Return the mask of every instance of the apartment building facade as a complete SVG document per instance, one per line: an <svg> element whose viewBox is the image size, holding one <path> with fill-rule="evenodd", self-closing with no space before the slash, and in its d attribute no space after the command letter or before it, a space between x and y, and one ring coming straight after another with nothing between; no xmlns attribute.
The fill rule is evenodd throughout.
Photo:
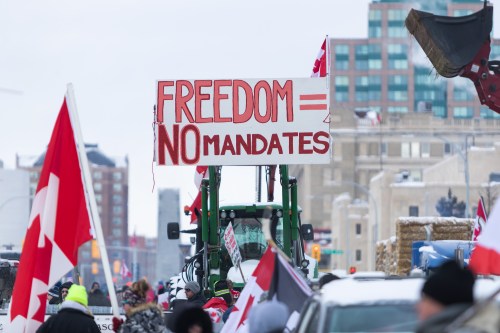
<svg viewBox="0 0 500 333"><path fill-rule="evenodd" d="M376 242L386 236L383 225L394 223L397 214L410 215L415 213L413 205L386 213L398 198L374 194L382 191L373 180L385 173L394 183L421 184L426 182L426 170L453 156L461 162L461 176L455 182L465 185L465 168L469 166L469 177L487 183L489 174L473 175L482 172L470 166L474 162L466 157L472 147L492 149L500 139L500 115L480 105L472 83L463 78L446 79L438 78L416 42L406 30L404 21L409 10L413 5L406 1L382 1L372 1L369 8L368 39L334 39L330 41L331 57L331 127L333 154L331 163L327 165L300 165L291 167L290 174L299 180L299 203L303 209L302 221L318 228L332 228L332 247L345 253L330 256L330 268L345 268L350 263L361 269L369 269L375 266L372 251ZM482 8L483 1L419 1L419 9L442 15L456 16L469 14ZM430 202L425 209L420 205L418 215L438 215ZM500 55L499 40L492 40L492 59ZM477 201L477 195L469 197L469 215ZM368 112L377 112L378 118L366 117ZM464 192L457 189L460 200L466 200ZM445 196L447 192L435 194Z"/></svg>

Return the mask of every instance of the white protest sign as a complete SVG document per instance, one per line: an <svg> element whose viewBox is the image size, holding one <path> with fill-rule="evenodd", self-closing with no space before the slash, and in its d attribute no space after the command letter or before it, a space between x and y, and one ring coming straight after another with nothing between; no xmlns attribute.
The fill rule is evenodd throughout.
<svg viewBox="0 0 500 333"><path fill-rule="evenodd" d="M231 222L230 222L227 227L224 233L224 237L225 245L231 258L232 262L235 267L238 267L240 264L242 259L237 242L236 241L233 227Z"/></svg>
<svg viewBox="0 0 500 333"><path fill-rule="evenodd" d="M330 162L329 104L329 91L326 78L302 78L298 79L238 79L216 80L171 80L157 81L157 109L155 121L155 158L158 165L250 165L293 164L322 164Z"/></svg>

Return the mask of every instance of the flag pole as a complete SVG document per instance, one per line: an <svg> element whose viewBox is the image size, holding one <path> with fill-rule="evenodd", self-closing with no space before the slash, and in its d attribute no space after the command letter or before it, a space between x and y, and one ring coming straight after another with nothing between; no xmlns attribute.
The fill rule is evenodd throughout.
<svg viewBox="0 0 500 333"><path fill-rule="evenodd" d="M114 317L120 317L118 303L108 258L107 251L105 245L101 222L97 207L94 190L91 179L88 161L82 135L75 101L73 85L70 82L67 86L67 103L71 121L75 135L75 140L77 144L77 152L79 159L84 185L86 196L90 210L90 216L96 235L95 235L98 243L102 261L102 265L104 270L106 283L107 284L111 303Z"/></svg>

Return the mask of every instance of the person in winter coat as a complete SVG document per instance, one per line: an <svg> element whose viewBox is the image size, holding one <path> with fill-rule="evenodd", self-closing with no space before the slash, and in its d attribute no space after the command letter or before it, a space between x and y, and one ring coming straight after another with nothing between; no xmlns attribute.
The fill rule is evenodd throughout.
<svg viewBox="0 0 500 333"><path fill-rule="evenodd" d="M218 323L223 319L224 315L228 310L234 304L234 300L229 288L229 286L226 280L222 280L216 282L214 286L214 294L215 296L208 300L202 308L209 313L210 317L214 323ZM227 318L229 316L230 310L226 317Z"/></svg>
<svg viewBox="0 0 500 333"><path fill-rule="evenodd" d="M422 333L445 332L445 328L473 304L473 291L475 280L473 273L467 269L462 268L454 261L448 261L440 266L435 273L431 275L423 285L421 299L417 306L417 311L421 322L417 328L417 333Z"/></svg>
<svg viewBox="0 0 500 333"><path fill-rule="evenodd" d="M172 314L168 322L168 327L172 332L177 333L213 333L213 325L211 320L207 312L198 306L190 304L186 302L186 303L181 304L174 309Z"/></svg>
<svg viewBox="0 0 500 333"><path fill-rule="evenodd" d="M85 287L79 285L73 284L69 289L68 293L58 313L52 316L40 326L36 332L39 333L59 333L63 332L80 333L100 333L100 330L87 306L88 300Z"/></svg>
<svg viewBox="0 0 500 333"><path fill-rule="evenodd" d="M125 291L123 295L122 301L126 316L125 322L121 319L114 317L113 320L113 331L121 333L167 333L167 329L163 319L161 310L155 303L146 303L146 295L149 289L149 285L146 281L142 279L133 284L131 289Z"/></svg>
<svg viewBox="0 0 500 333"><path fill-rule="evenodd" d="M202 295L200 286L199 286L198 282L194 281L190 281L185 284L184 290L187 298L187 303L201 307L206 303L206 298Z"/></svg>

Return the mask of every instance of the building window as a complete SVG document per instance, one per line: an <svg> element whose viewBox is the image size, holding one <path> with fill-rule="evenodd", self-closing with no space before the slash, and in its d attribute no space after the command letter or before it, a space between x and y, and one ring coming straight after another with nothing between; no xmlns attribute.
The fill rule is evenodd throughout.
<svg viewBox="0 0 500 333"><path fill-rule="evenodd" d="M369 20L376 21L381 21L382 17L382 13L381 10L370 10L369 13Z"/></svg>
<svg viewBox="0 0 500 333"><path fill-rule="evenodd" d="M452 148L451 144L447 143L444 143L444 155L450 155L452 152Z"/></svg>
<svg viewBox="0 0 500 333"><path fill-rule="evenodd" d="M473 13L473 11L468 9L457 9L453 11L453 16L457 17L461 16L465 16L469 15Z"/></svg>
<svg viewBox="0 0 500 333"><path fill-rule="evenodd" d="M96 182L92 185L94 185L94 191L98 192L102 191L102 183Z"/></svg>
<svg viewBox="0 0 500 333"><path fill-rule="evenodd" d="M349 68L349 46L340 44L335 46L335 69L340 70L348 70Z"/></svg>
<svg viewBox="0 0 500 333"><path fill-rule="evenodd" d="M388 91L388 99L391 101L407 101L408 99L408 92L406 91Z"/></svg>
<svg viewBox="0 0 500 333"><path fill-rule="evenodd" d="M117 194L114 194L113 197L113 204L122 204L122 196Z"/></svg>
<svg viewBox="0 0 500 333"><path fill-rule="evenodd" d="M113 175L113 180L118 181L122 180L122 173L120 172L114 172Z"/></svg>
<svg viewBox="0 0 500 333"><path fill-rule="evenodd" d="M116 183L114 184L113 185L113 191L118 192L122 191L122 184L118 184L120 183L116 184Z"/></svg>
<svg viewBox="0 0 500 333"><path fill-rule="evenodd" d="M468 87L455 85L453 89L453 99L456 101L471 101L475 99L475 97L470 91Z"/></svg>
<svg viewBox="0 0 500 333"><path fill-rule="evenodd" d="M113 217L112 221L113 225L121 225L122 223L122 219L119 217Z"/></svg>
<svg viewBox="0 0 500 333"><path fill-rule="evenodd" d="M357 223L359 224L356 224L356 235L361 235L361 224Z"/></svg>
<svg viewBox="0 0 500 333"><path fill-rule="evenodd" d="M122 231L123 230L119 229L116 228L112 230L112 232L113 236L117 237L121 237L122 235Z"/></svg>
<svg viewBox="0 0 500 333"><path fill-rule="evenodd" d="M113 213L116 214L121 214L122 212L122 206L115 205L114 207L113 205Z"/></svg>
<svg viewBox="0 0 500 333"><path fill-rule="evenodd" d="M122 242L119 240L114 240L111 242L113 246L122 246Z"/></svg>
<svg viewBox="0 0 500 333"><path fill-rule="evenodd" d="M391 21L403 21L405 20L407 15L408 15L408 11L400 9L389 9L388 12L388 20Z"/></svg>
<svg viewBox="0 0 500 333"><path fill-rule="evenodd" d="M96 180L101 180L103 177L102 172L98 171L95 171L93 174L93 179Z"/></svg>
<svg viewBox="0 0 500 333"><path fill-rule="evenodd" d="M401 143L401 157L404 158L409 158L410 156L410 143L406 142L402 142L404 143Z"/></svg>
<svg viewBox="0 0 500 333"><path fill-rule="evenodd" d="M335 45L334 50L335 48L335 53L341 55L349 55L349 45L341 44L337 44L339 45Z"/></svg>
<svg viewBox="0 0 500 333"><path fill-rule="evenodd" d="M421 146L421 157L425 158L429 158L430 156L430 143L422 143Z"/></svg>
<svg viewBox="0 0 500 333"><path fill-rule="evenodd" d="M388 60L388 65L389 69L398 69L396 70L408 69L408 61L405 59L396 59L394 60Z"/></svg>
<svg viewBox="0 0 500 333"><path fill-rule="evenodd" d="M102 195L100 194L95 194L95 196L96 202L100 204L101 202L102 204Z"/></svg>
<svg viewBox="0 0 500 333"><path fill-rule="evenodd" d="M409 177L411 181L416 182L421 182L422 180L422 171L420 170L410 170Z"/></svg>
<svg viewBox="0 0 500 333"><path fill-rule="evenodd" d="M349 100L349 93L347 92L335 92L335 100L338 102L348 102Z"/></svg>
<svg viewBox="0 0 500 333"><path fill-rule="evenodd" d="M453 113L455 118L472 118L473 116L473 108L471 107L454 107L453 109Z"/></svg>
<svg viewBox="0 0 500 333"><path fill-rule="evenodd" d="M358 70L368 70L368 57L369 59L368 45L356 45L355 48L355 68Z"/></svg>
<svg viewBox="0 0 500 333"><path fill-rule="evenodd" d="M343 60L336 60L335 63L335 69L338 70L348 70L349 68L349 61Z"/></svg>
<svg viewBox="0 0 500 333"><path fill-rule="evenodd" d="M383 142L381 143L380 144L380 153L383 157L387 157L388 146L387 142Z"/></svg>
<svg viewBox="0 0 500 333"><path fill-rule="evenodd" d="M490 118L500 118L500 114L493 111L487 107L483 106L481 106L480 109L480 114L481 118L489 119Z"/></svg>
<svg viewBox="0 0 500 333"><path fill-rule="evenodd" d="M361 250L356 250L355 257L356 255L356 261L359 262L362 260L362 254Z"/></svg>
<svg viewBox="0 0 500 333"><path fill-rule="evenodd" d="M418 217L419 215L419 207L417 206L410 206L409 209L409 216L412 217Z"/></svg>
<svg viewBox="0 0 500 333"><path fill-rule="evenodd" d="M338 101L348 101L349 97L349 77L347 76L336 76L335 79L335 100Z"/></svg>
<svg viewBox="0 0 500 333"><path fill-rule="evenodd" d="M372 38L378 38L382 37L382 14L381 10L370 10L369 13L369 37Z"/></svg>
<svg viewBox="0 0 500 333"><path fill-rule="evenodd" d="M388 113L407 113L408 111L408 107L398 106L389 106L387 109Z"/></svg>
<svg viewBox="0 0 500 333"><path fill-rule="evenodd" d="M414 158L419 158L420 156L420 143L418 142L412 142L411 145L411 157Z"/></svg>

